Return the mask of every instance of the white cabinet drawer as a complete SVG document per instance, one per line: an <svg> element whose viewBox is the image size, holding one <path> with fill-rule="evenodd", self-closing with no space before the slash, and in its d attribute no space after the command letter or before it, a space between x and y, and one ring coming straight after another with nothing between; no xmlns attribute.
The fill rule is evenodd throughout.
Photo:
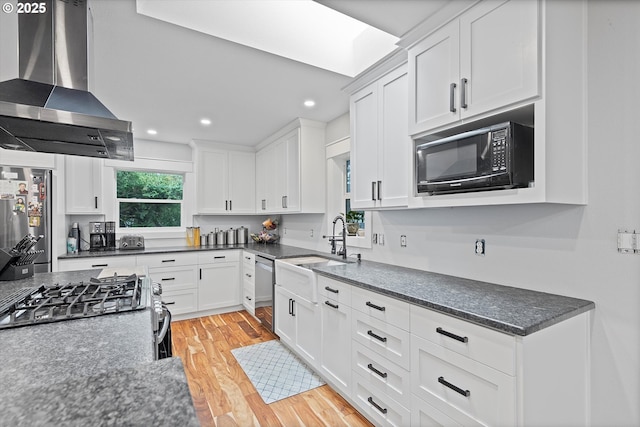
<svg viewBox="0 0 640 427"><path fill-rule="evenodd" d="M391 362L384 357L373 351L363 346L358 342L354 342L352 354L352 369L360 374L361 377L368 380L370 386L380 392L384 393L399 402L408 402L411 390L410 383L410 372Z"/></svg>
<svg viewBox="0 0 640 427"><path fill-rule="evenodd" d="M184 266L182 267L158 267L149 269L149 275L154 282L161 284L163 292L168 291L175 291L185 289L197 288L197 266Z"/></svg>
<svg viewBox="0 0 640 427"><path fill-rule="evenodd" d="M409 370L410 336L409 332L403 330L367 315L354 309L352 312L352 335L354 339L368 349L372 350L404 368Z"/></svg>
<svg viewBox="0 0 640 427"><path fill-rule="evenodd" d="M184 253L164 253L162 254L139 255L137 259L137 264L146 266L150 268L159 267L184 266L185 265L196 265L198 261L196 254Z"/></svg>
<svg viewBox="0 0 640 427"><path fill-rule="evenodd" d="M178 315L182 314L193 313L198 310L198 299L197 288L195 289L171 290L163 291L162 298L163 301L167 306L172 315Z"/></svg>
<svg viewBox="0 0 640 427"><path fill-rule="evenodd" d="M59 271L65 271L111 268L118 267L136 267L136 256L113 256L111 257L91 257L79 259L63 260L59 260Z"/></svg>
<svg viewBox="0 0 640 427"><path fill-rule="evenodd" d="M370 385L368 381L356 372L354 372L353 379L352 398L360 409L375 425L384 426L410 426L410 410L392 399L385 394L378 391ZM406 401L408 406L410 401Z"/></svg>
<svg viewBox="0 0 640 427"><path fill-rule="evenodd" d="M488 365L510 375L515 375L516 354L515 347L515 337L484 327L427 309L411 305L411 333L440 345L448 349Z"/></svg>
<svg viewBox="0 0 640 427"><path fill-rule="evenodd" d="M318 293L321 297L327 299L327 298L344 305L351 306L351 295L352 285L326 277L317 275Z"/></svg>
<svg viewBox="0 0 640 427"><path fill-rule="evenodd" d="M240 258L240 253L243 251L237 250L232 250L228 251L224 250L214 250L202 252L198 254L198 264L208 264L226 262L238 262Z"/></svg>
<svg viewBox="0 0 640 427"><path fill-rule="evenodd" d="M386 323L408 331L410 327L409 303L401 301L373 292L357 287L352 287L352 308L367 314Z"/></svg>
<svg viewBox="0 0 640 427"><path fill-rule="evenodd" d="M412 335L411 371L412 375L412 392L425 401L463 424L467 424L467 416L486 426L501 426L516 425L516 384L515 377L509 376L486 365L468 358L422 338Z"/></svg>
<svg viewBox="0 0 640 427"><path fill-rule="evenodd" d="M444 413L440 411L414 395L412 395L411 402L411 426L416 427L462 427L463 425L472 426L482 426L474 420L469 420L470 422L466 424L459 423Z"/></svg>
<svg viewBox="0 0 640 427"><path fill-rule="evenodd" d="M255 254L252 253L247 251L243 251L242 254L242 258L245 268L251 268L255 269Z"/></svg>

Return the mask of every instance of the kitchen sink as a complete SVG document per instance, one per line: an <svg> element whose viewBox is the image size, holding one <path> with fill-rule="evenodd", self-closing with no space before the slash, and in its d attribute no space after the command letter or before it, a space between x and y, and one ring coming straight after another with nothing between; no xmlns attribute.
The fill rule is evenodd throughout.
<svg viewBox="0 0 640 427"><path fill-rule="evenodd" d="M312 267L321 266L334 266L347 264L344 262L318 256L306 256L294 258L280 259L275 261L276 284L284 287L303 298L313 303L317 302L316 273L311 270Z"/></svg>

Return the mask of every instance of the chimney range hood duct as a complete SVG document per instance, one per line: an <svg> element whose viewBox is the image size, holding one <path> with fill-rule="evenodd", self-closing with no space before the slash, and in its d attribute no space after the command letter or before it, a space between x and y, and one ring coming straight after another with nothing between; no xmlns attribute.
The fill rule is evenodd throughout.
<svg viewBox="0 0 640 427"><path fill-rule="evenodd" d="M133 139L131 122L119 120L97 99L87 89L87 0L46 0L46 13L19 14L19 78L0 82L0 147L5 149L63 154L133 161Z"/></svg>

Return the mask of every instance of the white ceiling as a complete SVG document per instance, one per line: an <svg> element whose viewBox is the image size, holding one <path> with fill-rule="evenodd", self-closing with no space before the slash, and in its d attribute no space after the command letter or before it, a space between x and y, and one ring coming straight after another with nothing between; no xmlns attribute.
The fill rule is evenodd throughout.
<svg viewBox="0 0 640 427"><path fill-rule="evenodd" d="M209 35L138 14L135 0L94 0L89 3L93 20L93 49L91 53L90 89L117 117L133 122L135 138L185 143L195 139L243 145L255 145L297 117L328 122L348 111L348 96L340 89L351 81L349 77ZM319 2L394 35L401 36L450 0L320 0ZM303 107L303 101L310 98L316 100L316 107ZM212 124L205 127L198 122L205 117L211 119ZM150 128L157 129L157 135L149 136L145 131Z"/></svg>

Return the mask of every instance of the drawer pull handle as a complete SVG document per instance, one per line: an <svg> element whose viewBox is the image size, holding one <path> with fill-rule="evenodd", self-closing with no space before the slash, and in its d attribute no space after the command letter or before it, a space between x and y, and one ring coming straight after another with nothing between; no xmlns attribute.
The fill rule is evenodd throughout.
<svg viewBox="0 0 640 427"><path fill-rule="evenodd" d="M367 366L369 370L370 370L376 374L383 378L387 378L388 374L386 372L382 372L376 369L372 364L368 364Z"/></svg>
<svg viewBox="0 0 640 427"><path fill-rule="evenodd" d="M252 300L250 297L246 296L245 298L250 301Z"/></svg>
<svg viewBox="0 0 640 427"><path fill-rule="evenodd" d="M222 259L226 258L226 256L214 256L214 259Z"/></svg>
<svg viewBox="0 0 640 427"><path fill-rule="evenodd" d="M177 260L173 259L166 259L168 260L164 260L160 261L163 263L174 262Z"/></svg>
<svg viewBox="0 0 640 427"><path fill-rule="evenodd" d="M382 311L384 312L386 309L387 308L383 306L379 306L372 303L368 301L367 300L366 305L377 310Z"/></svg>
<svg viewBox="0 0 640 427"><path fill-rule="evenodd" d="M331 307L335 309L338 309L339 306L337 304L333 304L328 301L325 301L325 303L326 305Z"/></svg>
<svg viewBox="0 0 640 427"><path fill-rule="evenodd" d="M464 390L450 383L444 379L445 378L441 376L438 378L438 382L449 388L466 397L470 397L470 391L468 390Z"/></svg>
<svg viewBox="0 0 640 427"><path fill-rule="evenodd" d="M245 273L246 276L250 278L252 277L251 274Z"/></svg>
<svg viewBox="0 0 640 427"><path fill-rule="evenodd" d="M172 302L164 302L165 305L174 305L177 303L174 301Z"/></svg>
<svg viewBox="0 0 640 427"><path fill-rule="evenodd" d="M468 337L462 337L458 335L452 333L445 330L440 327L437 327L436 330L437 333L441 334L453 339L461 342L466 343L468 342Z"/></svg>
<svg viewBox="0 0 640 427"><path fill-rule="evenodd" d="M376 334L371 330L368 330L367 333L370 336L382 342L386 342L388 338L380 336Z"/></svg>
<svg viewBox="0 0 640 427"><path fill-rule="evenodd" d="M171 281L176 280L175 277L172 277L168 278L162 278L161 281Z"/></svg>
<svg viewBox="0 0 640 427"><path fill-rule="evenodd" d="M250 260L251 260L251 257L247 256L245 256L245 259Z"/></svg>
<svg viewBox="0 0 640 427"><path fill-rule="evenodd" d="M93 264L92 266L93 268L100 267L108 267L108 264Z"/></svg>
<svg viewBox="0 0 640 427"><path fill-rule="evenodd" d="M325 285L325 290L326 290L333 293L338 294L339 292L339 290L331 288L332 287L326 286Z"/></svg>
<svg viewBox="0 0 640 427"><path fill-rule="evenodd" d="M385 414L387 413L387 409L382 407L376 403L375 402L371 396L366 400L380 412L383 414Z"/></svg>

